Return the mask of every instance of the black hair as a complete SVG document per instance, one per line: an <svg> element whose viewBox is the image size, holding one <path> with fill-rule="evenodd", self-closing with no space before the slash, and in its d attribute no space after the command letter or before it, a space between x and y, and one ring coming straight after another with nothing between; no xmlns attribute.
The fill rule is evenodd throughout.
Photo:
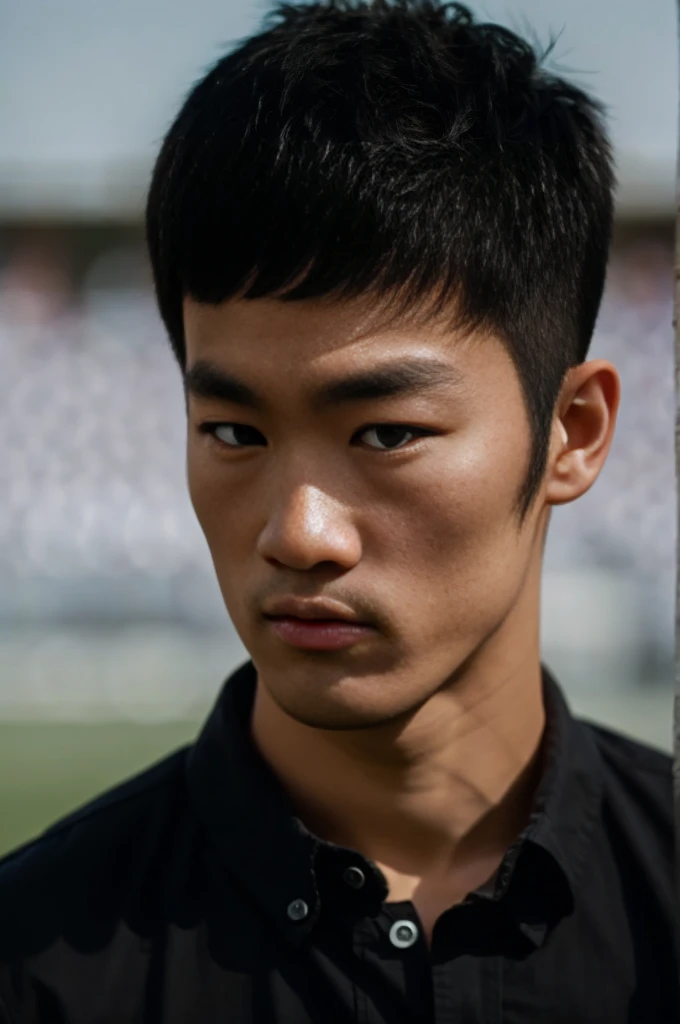
<svg viewBox="0 0 680 1024"><path fill-rule="evenodd" d="M546 469L553 412L567 370L586 359L602 296L612 228L614 169L602 104L541 66L552 45L543 54L502 25L477 22L466 5L435 0L327 0L309 4L278 3L266 16L260 33L240 42L194 86L165 137L153 171L146 212L147 238L159 308L179 364L184 369L183 297L216 304L237 295L250 299L271 295L288 302L320 296L347 299L367 294L388 302L396 318L427 307L426 318L450 311L453 328L492 331L507 347L520 378L531 427L532 453L517 505L521 521L534 500Z"/></svg>

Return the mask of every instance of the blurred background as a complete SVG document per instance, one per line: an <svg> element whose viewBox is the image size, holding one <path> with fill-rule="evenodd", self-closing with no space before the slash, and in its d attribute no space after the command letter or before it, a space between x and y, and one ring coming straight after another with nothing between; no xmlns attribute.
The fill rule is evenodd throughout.
<svg viewBox="0 0 680 1024"><path fill-rule="evenodd" d="M0 0L0 714L0 853L33 835L69 809L193 737L225 677L248 657L226 615L207 548L186 494L184 459L185 427L180 377L154 305L141 225L145 192L155 152L187 89L223 52L257 28L268 4L218 0L116 0ZM574 711L667 749L671 749L676 539L672 298L677 99L677 32L673 0L598 0L517 0L511 4L488 1L472 9L546 45L552 32L560 38L547 65L587 88L607 104L618 165L617 225L606 293L590 356L612 359L621 374L623 391L617 431L607 465L593 488L577 503L554 510L546 553L542 618L543 661L558 675Z"/></svg>

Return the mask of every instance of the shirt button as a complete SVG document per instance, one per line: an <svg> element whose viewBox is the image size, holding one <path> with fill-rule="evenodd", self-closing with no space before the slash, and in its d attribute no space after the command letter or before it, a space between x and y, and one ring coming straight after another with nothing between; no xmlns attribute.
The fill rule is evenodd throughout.
<svg viewBox="0 0 680 1024"><path fill-rule="evenodd" d="M308 905L301 899L295 899L288 905L287 914L290 919L294 921L300 921L305 919L309 912Z"/></svg>
<svg viewBox="0 0 680 1024"><path fill-rule="evenodd" d="M415 924L409 920L399 920L394 923L390 929L389 936L390 940L395 947L400 948L407 948L413 945L416 941L418 937L418 930Z"/></svg>
<svg viewBox="0 0 680 1024"><path fill-rule="evenodd" d="M365 876L363 871L357 866L348 866L343 874L343 878L346 884L355 889L360 889L365 884Z"/></svg>

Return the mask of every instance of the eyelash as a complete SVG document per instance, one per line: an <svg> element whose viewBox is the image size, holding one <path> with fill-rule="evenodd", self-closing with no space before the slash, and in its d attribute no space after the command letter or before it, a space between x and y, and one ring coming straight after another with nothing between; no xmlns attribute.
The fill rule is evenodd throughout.
<svg viewBox="0 0 680 1024"><path fill-rule="evenodd" d="M368 424L356 431L354 437L359 436L370 430L393 427L401 429L408 433L416 435L413 439L401 447L392 449L370 448L375 452L384 455L396 454L407 450L412 443L425 437L436 436L439 432L400 423L386 422ZM263 447L259 445L255 446L241 445L243 446L229 445L216 436L216 430L221 427L248 427L248 425L229 421L221 421L219 422L204 422L198 425L198 431L208 437L211 443L217 444L221 449L229 451L243 451L251 447ZM257 430L252 427L248 429Z"/></svg>

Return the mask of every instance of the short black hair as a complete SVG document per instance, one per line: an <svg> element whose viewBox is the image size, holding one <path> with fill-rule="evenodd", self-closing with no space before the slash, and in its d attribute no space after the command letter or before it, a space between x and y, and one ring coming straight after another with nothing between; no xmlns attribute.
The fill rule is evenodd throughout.
<svg viewBox="0 0 680 1024"><path fill-rule="evenodd" d="M601 300L611 239L615 174L602 104L541 66L554 43L543 53L504 26L477 22L466 5L435 0L325 0L308 4L278 3L265 17L261 32L240 42L194 86L165 137L153 171L146 212L147 239L159 308L179 364L184 369L183 298L216 304L238 295L251 300L270 295L290 302L312 297L351 298L368 294L387 301L394 317L427 309L426 319L450 310L455 328L492 330L508 348L521 381L532 433L532 454L517 505L521 522L534 500L545 472L555 404L568 369L586 359Z"/></svg>

